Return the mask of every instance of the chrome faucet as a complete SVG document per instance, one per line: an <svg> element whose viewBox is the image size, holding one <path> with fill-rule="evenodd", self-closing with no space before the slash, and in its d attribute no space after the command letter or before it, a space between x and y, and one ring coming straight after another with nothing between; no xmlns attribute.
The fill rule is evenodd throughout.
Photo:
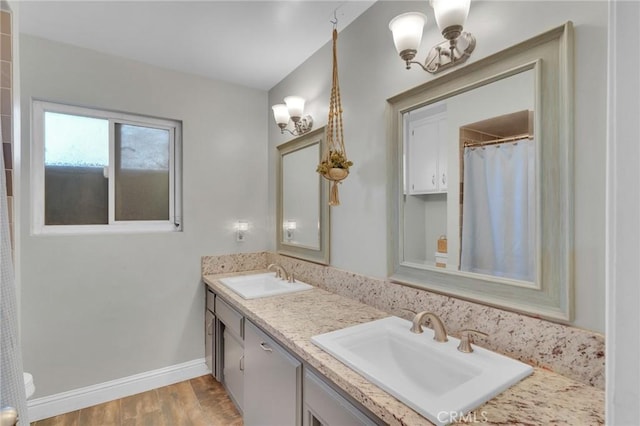
<svg viewBox="0 0 640 426"><path fill-rule="evenodd" d="M290 283L294 283L295 281L293 274L291 274L287 273L287 272L282 265L275 263L273 263L268 265L267 270L270 271L275 270L276 275L275 276L282 279L286 280Z"/></svg>
<svg viewBox="0 0 640 426"><path fill-rule="evenodd" d="M423 332L422 326L421 324L426 316L430 321L434 332L434 339L438 342L446 342L448 341L446 329L441 319L434 313L426 311L416 313L412 321L412 326L410 330L412 332L418 334Z"/></svg>

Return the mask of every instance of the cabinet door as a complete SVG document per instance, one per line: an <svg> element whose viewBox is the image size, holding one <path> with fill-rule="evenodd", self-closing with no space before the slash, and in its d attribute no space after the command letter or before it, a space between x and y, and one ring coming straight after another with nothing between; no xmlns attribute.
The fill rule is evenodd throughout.
<svg viewBox="0 0 640 426"><path fill-rule="evenodd" d="M408 172L406 177L408 181L406 187L408 193L414 195L441 192L446 192L448 183L447 168L448 159L447 118L446 111L420 118L409 116L405 138L407 142L406 151L407 157L405 161Z"/></svg>
<svg viewBox="0 0 640 426"><path fill-rule="evenodd" d="M245 370L244 425L249 426L270 426L301 425L301 363L273 340L250 322L246 320L245 327Z"/></svg>
<svg viewBox="0 0 640 426"><path fill-rule="evenodd" d="M306 369L304 376L304 413L303 426L373 426L376 424L354 406L332 389L317 376Z"/></svg>
<svg viewBox="0 0 640 426"><path fill-rule="evenodd" d="M448 178L447 174L448 170L448 150L446 134L447 130L447 123L446 118L443 117L438 120L438 191L443 192L447 191Z"/></svg>
<svg viewBox="0 0 640 426"><path fill-rule="evenodd" d="M244 353L242 343L234 334L225 329L224 334L224 362L223 371L224 383L231 398L242 413L244 402L244 388L243 359Z"/></svg>
<svg viewBox="0 0 640 426"><path fill-rule="evenodd" d="M429 120L419 120L421 121L411 122L409 126L409 145L408 149L409 161L409 182L408 189L410 194L417 194L437 191L438 187L438 156L439 134L439 126L437 121Z"/></svg>
<svg viewBox="0 0 640 426"><path fill-rule="evenodd" d="M214 347L215 337L214 339L215 327L215 318L212 312L207 309L205 311L205 358L207 367L212 371L212 374L215 378L215 369L213 359L213 355L215 352Z"/></svg>

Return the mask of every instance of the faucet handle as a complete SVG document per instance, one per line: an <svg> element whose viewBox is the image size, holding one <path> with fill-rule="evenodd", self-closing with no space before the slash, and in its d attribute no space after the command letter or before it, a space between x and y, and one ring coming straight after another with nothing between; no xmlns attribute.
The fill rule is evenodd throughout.
<svg viewBox="0 0 640 426"><path fill-rule="evenodd" d="M460 352L469 353L473 352L473 349L471 343L473 343L472 336L475 335L484 337L488 337L488 334L477 330L469 329L465 329L460 332L461 337L460 342L457 348Z"/></svg>

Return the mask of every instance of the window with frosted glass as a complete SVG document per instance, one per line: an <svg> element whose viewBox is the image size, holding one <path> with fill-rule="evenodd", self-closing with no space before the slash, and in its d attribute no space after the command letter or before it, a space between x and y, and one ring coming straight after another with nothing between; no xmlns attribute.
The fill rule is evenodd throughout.
<svg viewBox="0 0 640 426"><path fill-rule="evenodd" d="M169 220L169 192L170 178L169 171L170 149L170 134L168 130L124 124L115 124L115 219L124 221L133 220Z"/></svg>
<svg viewBox="0 0 640 426"><path fill-rule="evenodd" d="M109 120L50 112L46 112L44 118L45 140L45 225L108 224L108 180L103 172L109 161Z"/></svg>
<svg viewBox="0 0 640 426"><path fill-rule="evenodd" d="M33 100L33 183L34 187L32 225L35 233L100 232L104 230L127 231L181 231L181 172L180 168L181 123L176 121Z"/></svg>

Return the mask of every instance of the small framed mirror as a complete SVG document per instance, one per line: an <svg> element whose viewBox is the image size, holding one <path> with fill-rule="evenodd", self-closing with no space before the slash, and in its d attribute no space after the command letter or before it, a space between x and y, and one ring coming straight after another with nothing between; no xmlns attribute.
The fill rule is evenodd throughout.
<svg viewBox="0 0 640 426"><path fill-rule="evenodd" d="M276 246L278 253L322 264L329 264L330 209L328 203L328 188L320 175L315 170L321 159L325 141L324 127L298 137L278 147L277 207Z"/></svg>

